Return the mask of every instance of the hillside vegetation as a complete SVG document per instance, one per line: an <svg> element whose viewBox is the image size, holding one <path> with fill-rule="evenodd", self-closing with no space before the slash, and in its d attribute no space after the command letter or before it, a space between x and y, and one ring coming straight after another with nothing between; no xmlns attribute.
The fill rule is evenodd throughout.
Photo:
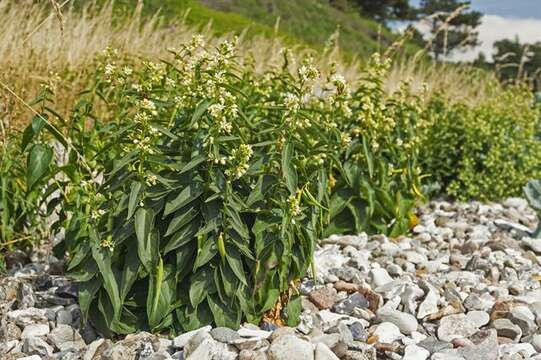
<svg viewBox="0 0 541 360"><path fill-rule="evenodd" d="M144 9L144 14L154 14L159 10L166 18L168 23L173 24L178 23L180 19L188 24L196 26L203 26L211 22L213 31L219 35L231 32L241 33L247 31L248 35L258 34L266 36L279 35L291 44L322 48L332 35L339 30L340 36L340 45L349 55L365 59L373 53L388 47L397 38L390 31L373 20L361 17L357 10L349 6L346 1L336 2L341 4L332 6L328 0L300 0L296 1L282 0L191 0L185 1L163 0L145 2ZM122 0L117 3L123 9L133 8L133 0ZM413 51L415 47L410 47L408 51Z"/></svg>

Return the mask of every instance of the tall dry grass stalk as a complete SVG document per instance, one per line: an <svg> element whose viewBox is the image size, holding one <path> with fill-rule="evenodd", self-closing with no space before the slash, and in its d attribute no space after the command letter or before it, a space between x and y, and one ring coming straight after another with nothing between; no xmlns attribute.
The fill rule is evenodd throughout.
<svg viewBox="0 0 541 360"><path fill-rule="evenodd" d="M488 97L501 90L501 88L494 74L465 64L440 63L410 59L401 60L395 61L389 73L385 83L387 91L391 92L397 90L403 81L407 81L414 92L418 93L423 92L434 95L441 95L452 102L462 102L473 105L480 103Z"/></svg>
<svg viewBox="0 0 541 360"><path fill-rule="evenodd" d="M38 94L40 85L45 82L57 88L55 108L62 114L67 114L76 94L87 86L95 57L110 45L128 54L166 58L166 49L188 41L194 33L202 33L210 42L218 42L231 35L220 37L214 36L210 25L198 29L189 26L182 21L174 25L163 25L159 13L150 18L141 16L141 1L132 13L119 18L113 11L112 2L100 7L92 0L87 1L83 8L76 9L69 4L61 9L56 2L54 8L46 3L36 4L34 0L0 1L0 54L0 80L28 102ZM424 61L410 60L406 62L396 63L387 81L390 91L404 79L412 79L414 87L426 82L433 91L442 90L462 98L467 94L482 96L484 89L476 83L472 85L471 73L452 66L424 65ZM257 71L261 71L280 62L282 58L280 51L283 45L279 38L270 39L259 36L245 37L247 29L240 37L239 44L243 53L252 56ZM27 123L32 113L5 89L0 86L0 119L6 128L16 128ZM322 55L318 55L318 61L322 67L332 61L338 61L340 70L349 81L357 77L360 64L356 61L345 63L336 45ZM311 50L299 47L293 50L299 56Z"/></svg>

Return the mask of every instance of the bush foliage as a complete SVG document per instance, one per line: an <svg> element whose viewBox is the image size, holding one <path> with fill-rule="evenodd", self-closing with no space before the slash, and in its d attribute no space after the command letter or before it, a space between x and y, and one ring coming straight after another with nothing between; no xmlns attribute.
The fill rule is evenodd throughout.
<svg viewBox="0 0 541 360"><path fill-rule="evenodd" d="M121 57L111 50L104 55L93 88L82 95L69 120L57 118L54 128L44 117L37 117L27 131L35 145L49 152L48 137L41 129L45 126L65 148L64 158L50 164L29 151L29 160L41 165L33 176L61 195L47 205L58 210L59 219L52 228L66 237L56 250L69 253L68 268L81 283L79 299L84 315L89 317L107 334L132 332L138 329L162 330L169 328L186 331L208 323L235 327L243 320L258 322L265 313L282 303L282 317L294 324L301 306L294 283L310 269L315 241L326 233L369 231L399 235L408 229L415 199L419 197L418 140L415 131L419 100L403 89L390 97L384 96L381 83L389 64L375 57L357 84L348 84L332 65L330 73L321 74L309 57L296 66L288 51L284 51L283 66L258 75L248 58L240 58L228 41L215 48L206 47L198 36L173 52L173 60L160 63ZM44 114L49 112L47 91L41 98Z"/></svg>
<svg viewBox="0 0 541 360"><path fill-rule="evenodd" d="M430 101L424 112L419 131L422 142L420 160L424 172L431 175L431 181L440 185L444 193L461 200L475 199L486 200L495 200L510 196L520 196L522 188L528 180L541 176L541 142L539 138L541 126L541 114L534 104L532 93L527 89L520 87L510 87L505 91L474 106L468 106L459 103L453 104L437 98Z"/></svg>

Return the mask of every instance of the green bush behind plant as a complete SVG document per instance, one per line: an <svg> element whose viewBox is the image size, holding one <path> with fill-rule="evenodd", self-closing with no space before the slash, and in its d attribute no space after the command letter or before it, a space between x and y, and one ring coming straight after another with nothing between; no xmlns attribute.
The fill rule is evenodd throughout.
<svg viewBox="0 0 541 360"><path fill-rule="evenodd" d="M511 196L520 196L523 187L529 179L541 176L541 142L538 136L541 128L541 114L535 104L531 93L526 87L512 86L479 104L469 106L459 103L451 103L441 98L435 98L428 103L420 121L419 132L422 144L419 160L424 173L430 174L430 181L439 185L444 193L461 200L477 199L482 200L496 200Z"/></svg>
<svg viewBox="0 0 541 360"><path fill-rule="evenodd" d="M20 141L20 135L15 133L7 133L7 130L0 139L0 250L16 248L23 248L33 244L35 240L40 238L40 234L38 231L40 227L39 205L38 201L42 196L40 189L31 186L27 186L26 175L26 168L25 159L19 147Z"/></svg>
<svg viewBox="0 0 541 360"><path fill-rule="evenodd" d="M41 108L56 123L37 116L26 132L40 152L29 151L29 160L39 165L28 169L29 176L61 194L48 207L57 207L59 218L52 230L65 232L65 240L56 248L60 254L68 251L68 268L81 285L79 299L85 317L89 316L106 335L146 329L157 331L165 329L188 330L210 323L235 327L243 320L257 322L280 301L283 306L282 317L294 325L301 307L294 284L311 266L315 241L330 232L384 232L394 236L407 231L415 199L419 198L418 141L415 130L420 100L408 94L405 87L392 96L384 96L381 83L389 64L376 57L356 84L348 84L332 66L329 74L321 74L308 57L295 66L289 52L284 50L284 67L256 75L249 58L239 58L228 41L213 49L197 37L173 52L173 60L159 63L122 58L110 50L101 61L93 88L82 95L69 120L64 120L50 110L46 95L42 97ZM65 147L67 159L52 161L44 154L50 151L44 127Z"/></svg>

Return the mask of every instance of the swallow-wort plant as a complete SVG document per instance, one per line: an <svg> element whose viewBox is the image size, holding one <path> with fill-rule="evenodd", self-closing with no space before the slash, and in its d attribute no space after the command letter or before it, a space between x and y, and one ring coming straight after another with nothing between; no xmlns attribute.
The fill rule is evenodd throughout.
<svg viewBox="0 0 541 360"><path fill-rule="evenodd" d="M234 43L226 41L212 48L198 36L178 49L170 49L171 60L159 62L123 57L109 48L101 59L94 86L83 94L66 121L43 104L40 119L46 126L33 126L40 131L28 130L31 140L45 147L46 129L65 150L61 157L43 164L38 181L57 195L49 204L59 216L52 229L65 237L57 247L58 254L67 254L67 268L80 283L79 300L84 316L91 319L105 334L128 333L141 329L183 331L209 324L234 327L244 320L257 322L278 303L283 303L281 316L291 325L297 321L301 302L294 284L310 270L316 240L331 232L382 231L395 236L407 230L414 201L419 197L418 141L414 130L419 100L403 90L385 97L380 81L389 64L375 56L358 84L348 84L334 67L322 75L309 56L296 65L289 51L283 51L283 66L258 74L250 61L235 53ZM29 161L40 164L45 160L29 151Z"/></svg>

